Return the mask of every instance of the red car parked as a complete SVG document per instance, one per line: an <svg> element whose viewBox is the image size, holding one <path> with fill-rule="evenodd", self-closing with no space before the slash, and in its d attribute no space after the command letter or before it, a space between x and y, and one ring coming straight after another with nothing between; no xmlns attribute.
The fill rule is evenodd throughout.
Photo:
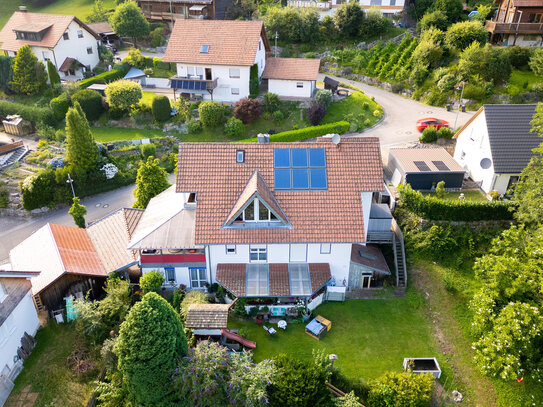
<svg viewBox="0 0 543 407"><path fill-rule="evenodd" d="M425 118L417 121L417 123L416 127L419 132L421 132L427 127L432 126L439 130L442 127L449 127L449 123L446 121L434 118Z"/></svg>

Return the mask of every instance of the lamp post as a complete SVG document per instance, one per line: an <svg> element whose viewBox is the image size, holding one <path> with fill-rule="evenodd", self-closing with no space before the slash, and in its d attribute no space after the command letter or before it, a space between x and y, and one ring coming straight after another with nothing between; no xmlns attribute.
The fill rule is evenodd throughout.
<svg viewBox="0 0 543 407"><path fill-rule="evenodd" d="M463 93L466 81L463 81L456 85L456 90L460 90L460 85L461 87L461 93L459 101L459 104L455 120L454 129L456 129L457 121L458 117L461 107L462 103Z"/></svg>
<svg viewBox="0 0 543 407"><path fill-rule="evenodd" d="M277 44L278 34L276 31L275 36L275 43L274 56L276 59L277 55Z"/></svg>
<svg viewBox="0 0 543 407"><path fill-rule="evenodd" d="M71 177L69 173L68 174L68 178L66 182L70 184L73 196L75 199L75 194L73 185L73 181L74 181Z"/></svg>

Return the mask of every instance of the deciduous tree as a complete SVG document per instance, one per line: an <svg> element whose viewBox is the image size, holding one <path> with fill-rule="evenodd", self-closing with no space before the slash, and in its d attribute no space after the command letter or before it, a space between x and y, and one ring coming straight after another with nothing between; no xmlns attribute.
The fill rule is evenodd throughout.
<svg viewBox="0 0 543 407"><path fill-rule="evenodd" d="M151 199L169 187L166 171L159 166L159 160L152 157L148 157L146 162L141 163L137 173L136 183L136 187L134 194L136 201L133 206L135 208L146 208Z"/></svg>
<svg viewBox="0 0 543 407"><path fill-rule="evenodd" d="M453 24L447 31L445 37L445 44L450 49L455 48L461 51L463 50L476 41L480 44L486 43L488 35L488 33L480 21L466 21Z"/></svg>
<svg viewBox="0 0 543 407"><path fill-rule="evenodd" d="M347 39L352 39L358 37L360 30L360 28L365 18L364 13L360 6L357 2L347 2L342 4L337 10L333 18L337 29L341 36Z"/></svg>
<svg viewBox="0 0 543 407"><path fill-rule="evenodd" d="M67 148L66 157L69 163L77 170L85 171L96 166L98 159L98 148L91 133L89 124L79 103L75 102L73 107L69 108L66 117L66 136Z"/></svg>
<svg viewBox="0 0 543 407"><path fill-rule="evenodd" d="M126 111L133 105L137 104L143 95L140 84L129 80L118 80L109 84L105 91L108 104L113 108Z"/></svg>
<svg viewBox="0 0 543 407"><path fill-rule="evenodd" d="M12 90L17 93L30 95L39 93L45 85L47 78L44 66L32 52L31 48L27 44L18 49L13 66L13 75L10 84Z"/></svg>
<svg viewBox="0 0 543 407"><path fill-rule="evenodd" d="M531 58L530 57L529 65L531 69L536 75L543 76L543 49L539 48L537 48L534 52Z"/></svg>
<svg viewBox="0 0 543 407"><path fill-rule="evenodd" d="M136 40L150 33L149 24L136 3L132 1L128 1L118 5L115 10L115 11L109 18L109 22L114 31L119 35L122 36L132 37L134 41L134 46L136 46Z"/></svg>

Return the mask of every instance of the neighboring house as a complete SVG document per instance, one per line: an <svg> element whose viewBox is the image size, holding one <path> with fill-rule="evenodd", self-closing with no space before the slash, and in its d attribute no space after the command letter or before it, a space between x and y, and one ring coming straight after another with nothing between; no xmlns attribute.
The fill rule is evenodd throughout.
<svg viewBox="0 0 543 407"><path fill-rule="evenodd" d="M283 97L312 98L316 88L316 83L320 66L320 59L298 58L269 58L266 62L266 66L262 75L262 79L268 79L268 91Z"/></svg>
<svg viewBox="0 0 543 407"><path fill-rule="evenodd" d="M494 3L498 4L498 9L494 18L486 22L485 27L490 33L490 41L501 45L538 46L543 46L543 0L494 0Z"/></svg>
<svg viewBox="0 0 543 407"><path fill-rule="evenodd" d="M105 22L87 23L87 27L98 36L101 38L102 42L107 43L113 44L114 42L118 42L119 38L108 22L104 21Z"/></svg>
<svg viewBox="0 0 543 407"><path fill-rule="evenodd" d="M481 189L485 192L496 191L504 195L512 185L518 181L520 172L525 168L533 155L533 149L543 141L536 133L532 132L530 123L536 111L536 105L504 105L484 105L478 111L460 130L455 136L456 144L454 155L455 160L466 169L473 181L480 183Z"/></svg>
<svg viewBox="0 0 543 407"><path fill-rule="evenodd" d="M60 73L61 79L71 80L82 79L86 70L91 70L99 63L98 42L101 38L76 17L67 15L58 15L23 12L19 11L14 13L0 32L0 49L6 55L14 57L22 45L29 45L35 56L47 66L46 60L50 60Z"/></svg>
<svg viewBox="0 0 543 407"><path fill-rule="evenodd" d="M259 21L224 21L202 20L176 20L164 57L164 62L173 62L177 64L177 76L171 78L171 88L189 98L200 97L206 100L216 100L226 102L234 102L249 96L250 69L253 65L257 65L258 77L260 79L264 70L266 59L266 51L270 50L263 23Z"/></svg>
<svg viewBox="0 0 543 407"><path fill-rule="evenodd" d="M438 182L445 181L445 189L457 189L462 187L465 171L444 148L401 148L399 149L390 149L389 154L387 168L387 173L391 180L392 184L396 187L400 184L409 183L414 190L430 190L437 185Z"/></svg>
<svg viewBox="0 0 543 407"><path fill-rule="evenodd" d="M138 226L129 248L141 250L142 273L156 269L164 272L173 285L190 281L190 288L199 288L217 281L237 297L279 297L307 299L332 281L340 285L360 287L361 278L357 275L353 282L349 280L353 244L365 246L372 223L370 215L374 196L384 189L379 142L377 138L344 138L337 147L327 138L315 142L271 143L184 143L180 145L176 189L166 191L151 201Z"/></svg>
<svg viewBox="0 0 543 407"><path fill-rule="evenodd" d="M406 1L404 0L359 0L359 3L362 9L363 9L367 12L368 10L373 9L379 10L382 14L388 18L391 18L393 15L401 13L404 9ZM331 0L332 4L332 7L336 7L348 1L345 0Z"/></svg>
<svg viewBox="0 0 543 407"><path fill-rule="evenodd" d="M185 19L215 19L215 0L173 0L169 1L161 0L138 0L137 2L147 20L155 22L159 21L173 23L178 20Z"/></svg>
<svg viewBox="0 0 543 407"><path fill-rule="evenodd" d="M13 387L13 382L22 369L22 359L30 352L33 342L28 336L34 336L40 325L36 309L31 294L31 279L38 276L40 272L18 271L10 271L0 270L0 399L0 406L3 405Z"/></svg>

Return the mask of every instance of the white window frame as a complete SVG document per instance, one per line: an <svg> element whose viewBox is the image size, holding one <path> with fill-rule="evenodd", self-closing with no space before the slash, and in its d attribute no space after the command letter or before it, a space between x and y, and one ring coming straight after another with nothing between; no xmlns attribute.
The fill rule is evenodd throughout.
<svg viewBox="0 0 543 407"><path fill-rule="evenodd" d="M226 245L225 247L225 251L226 255L234 255L238 252L237 251L236 245Z"/></svg>
<svg viewBox="0 0 543 407"><path fill-rule="evenodd" d="M1 281L0 284L0 303L1 303L6 299L8 295Z"/></svg>
<svg viewBox="0 0 543 407"><path fill-rule="evenodd" d="M252 263L266 263L268 258L267 254L268 254L266 245L263 246L259 245L252 245L250 246L249 255L249 261ZM254 260L252 257L253 253L254 255L255 253L256 257Z"/></svg>
<svg viewBox="0 0 543 407"><path fill-rule="evenodd" d="M331 243L321 243L320 246L320 254L331 254Z"/></svg>
<svg viewBox="0 0 543 407"><path fill-rule="evenodd" d="M297 88L303 88L304 86L303 82L297 82L296 85Z"/></svg>
<svg viewBox="0 0 543 407"><path fill-rule="evenodd" d="M187 73L187 77L194 76L196 71L194 66L188 66L186 67Z"/></svg>
<svg viewBox="0 0 543 407"><path fill-rule="evenodd" d="M77 33L78 38L82 38L84 37L83 34L83 30L78 30Z"/></svg>
<svg viewBox="0 0 543 407"><path fill-rule="evenodd" d="M240 78L241 73L239 68L229 68L229 77L232 78Z"/></svg>
<svg viewBox="0 0 543 407"><path fill-rule="evenodd" d="M231 88L231 94L234 95L239 95L240 93L240 92L239 88Z"/></svg>
<svg viewBox="0 0 543 407"><path fill-rule="evenodd" d="M308 244L301 243L295 244L290 243L289 248L289 262L292 263L307 263L308 251ZM303 248L304 253L303 257L297 258L293 257L293 251L296 255L297 254L296 249L301 249Z"/></svg>
<svg viewBox="0 0 543 407"><path fill-rule="evenodd" d="M165 283L167 284L173 282L175 285L176 281L176 272L175 267L164 267L164 273ZM169 271L173 271L173 280L168 279L168 273Z"/></svg>
<svg viewBox="0 0 543 407"><path fill-rule="evenodd" d="M195 69L197 77L198 76L204 77L204 68L200 66L196 66Z"/></svg>
<svg viewBox="0 0 543 407"><path fill-rule="evenodd" d="M196 289L200 289L205 288L205 283L207 283L207 269L204 267L193 267L189 268L189 278L191 286L191 288ZM193 279L192 272L197 270L197 274L196 279ZM202 280L201 275L201 270L205 271L204 272L204 277ZM197 282L197 285L194 284L194 282Z"/></svg>

